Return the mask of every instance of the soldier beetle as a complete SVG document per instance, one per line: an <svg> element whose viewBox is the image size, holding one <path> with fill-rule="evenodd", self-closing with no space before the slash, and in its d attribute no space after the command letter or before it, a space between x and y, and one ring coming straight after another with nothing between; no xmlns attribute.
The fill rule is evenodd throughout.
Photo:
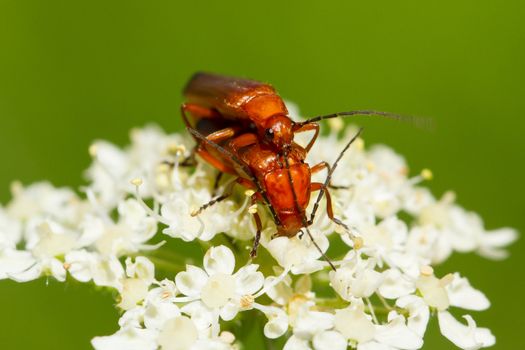
<svg viewBox="0 0 525 350"><path fill-rule="evenodd" d="M361 110L342 112L315 117L301 122L294 122L290 117L287 109L282 99L271 85L253 80L229 77L203 72L194 74L183 91L186 101L181 108L182 115L187 127L190 126L186 113L190 113L198 118L223 119L235 121L235 125L226 130L216 131L218 133L224 133L233 136L243 132L248 129L255 129L258 136L257 140L267 144L279 153L284 153L292 147L295 133L313 131L314 135L305 147L306 152L310 151L318 136L320 130L318 122L325 119L349 116L377 116L414 122L413 117L408 117L386 112L367 110Z"/></svg>
<svg viewBox="0 0 525 350"><path fill-rule="evenodd" d="M349 111L314 117L301 122L296 122L291 119L283 101L272 86L257 81L230 77L207 73L197 73L188 81L183 93L187 101L181 106L181 114L188 130L198 142L193 154L197 154L220 171L214 185L214 192L223 173L228 173L237 177L234 183L238 183L249 189L253 190L252 203L262 202L267 205L277 226L277 235L292 237L304 228L314 244L333 269L336 269L316 244L308 228L312 223L322 197L325 193L327 200L327 213L330 219L343 227L350 233L348 226L334 217L329 189L332 174L344 153L358 136L361 131L349 141L331 168L325 161L310 167L305 161L306 156L316 141L320 130L318 122L325 119L347 116L378 116L414 122L413 118L380 111L364 110ZM294 134L307 131L314 131L312 139L303 147L294 142ZM254 213L257 231L251 255L255 256L259 242L262 227L259 215ZM311 175L326 168L328 172L325 183L311 183ZM200 208L195 215L210 206L228 197L231 193L231 188L227 188L225 192ZM315 191L319 191L310 219L306 219L305 211L310 201L310 194ZM194 127L188 118L187 112L195 119Z"/></svg>

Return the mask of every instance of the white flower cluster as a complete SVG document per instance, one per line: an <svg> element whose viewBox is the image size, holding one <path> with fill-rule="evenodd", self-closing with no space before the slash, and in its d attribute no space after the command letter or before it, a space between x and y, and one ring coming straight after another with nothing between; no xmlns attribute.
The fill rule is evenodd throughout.
<svg viewBox="0 0 525 350"><path fill-rule="evenodd" d="M332 181L334 185L346 187L331 191L336 215L352 229L351 234L328 219L325 210L320 210L310 230L318 246L326 253L331 243L348 246L344 255L331 257L337 270L333 272L307 236L273 237L275 227L269 215L259 208L265 226L258 259L248 260L248 251L256 229L250 214L249 195L241 191L192 217L195 210L212 199L212 192L216 171L201 161L194 167L180 166L193 144L189 137L178 134L168 135L154 126L131 131L132 144L124 150L103 140L89 147L94 161L87 172L89 183L79 196L69 189L55 188L47 183L37 183L27 187L14 183L12 201L0 209L0 278L24 282L48 275L62 282L68 278L118 290L118 308L124 311L116 334L93 338L92 345L98 350L135 349L237 349L241 344L236 338L245 323L229 321L262 316L265 336L270 339L286 336L285 350L335 350L351 348L360 350L421 349L430 315L437 315L441 333L461 349L476 349L493 345L496 340L488 329L478 327L470 315L464 315L466 323L457 320L448 310L455 308L477 311L487 309L491 303L457 271L438 278L431 267L444 261L454 252L474 252L497 260L506 256L505 247L516 239L517 233L509 228L487 231L478 215L467 211L454 203L454 194L448 192L438 200L419 183L433 176L428 169L411 178L404 159L385 146L375 146L367 150L362 139L358 139L341 161ZM187 242L196 241L207 247L202 266L172 264L171 278L159 279L157 252L164 250L163 241L175 238ZM309 165L323 160L332 163L355 129L348 129L340 138L341 127L334 122L331 134L319 138L309 156Z"/></svg>

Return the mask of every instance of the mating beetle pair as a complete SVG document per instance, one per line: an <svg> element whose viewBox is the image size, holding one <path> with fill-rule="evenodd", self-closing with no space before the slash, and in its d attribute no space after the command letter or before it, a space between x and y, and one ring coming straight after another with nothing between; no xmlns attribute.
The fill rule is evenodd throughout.
<svg viewBox="0 0 525 350"><path fill-rule="evenodd" d="M261 202L267 205L277 226L277 235L293 237L304 228L316 246L320 250L307 227L312 224L318 206L323 194L327 196L327 213L330 219L349 230L346 225L334 217L329 188L331 176L343 154L358 136L361 130L350 140L339 156L338 160L331 166L325 161L310 167L305 161L306 156L314 144L319 134L319 121L343 116L362 115L373 115L399 119L403 117L390 113L364 110L338 113L316 117L300 122L294 122L289 116L284 102L270 85L256 81L229 77L205 73L197 73L192 77L184 90L185 102L181 107L182 116L188 130L198 142L194 152L220 171L215 186L224 172L237 177L234 182L254 191L251 199L253 204ZM294 142L294 134L313 130L314 135L305 148ZM255 211L253 215L257 227L257 231L251 254L253 258L256 254L262 228L261 219ZM311 217L307 220L305 211L309 203L311 194L314 190L319 192ZM225 192L200 208L195 215L210 206L228 197L231 193L231 185ZM311 181L311 175L327 168L328 174L324 183ZM327 257L321 252L332 268L336 269ZM191 122L187 114L192 116Z"/></svg>

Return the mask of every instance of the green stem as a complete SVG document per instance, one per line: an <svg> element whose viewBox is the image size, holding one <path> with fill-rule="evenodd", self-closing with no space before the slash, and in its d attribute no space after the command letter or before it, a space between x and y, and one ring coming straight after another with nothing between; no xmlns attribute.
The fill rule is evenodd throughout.
<svg viewBox="0 0 525 350"><path fill-rule="evenodd" d="M331 308L343 308L347 306L347 302L339 298L316 298L316 304L322 307ZM408 316L408 311L404 309L396 307L382 306L376 305L372 305L373 310L376 314L387 315L390 311L395 311L402 315L406 317ZM367 313L371 313L370 307L367 305L365 305L365 310Z"/></svg>
<svg viewBox="0 0 525 350"><path fill-rule="evenodd" d="M189 258L178 254L174 254L173 251L170 251L161 247L161 248L158 249L154 251L152 251L148 257L152 256L155 257L165 260L173 262L175 262L178 264L184 265L188 262Z"/></svg>
<svg viewBox="0 0 525 350"><path fill-rule="evenodd" d="M155 266L158 269L166 272L170 272L177 273L185 269L185 266L180 264L174 263L172 261L166 260L156 256L148 256L148 258Z"/></svg>

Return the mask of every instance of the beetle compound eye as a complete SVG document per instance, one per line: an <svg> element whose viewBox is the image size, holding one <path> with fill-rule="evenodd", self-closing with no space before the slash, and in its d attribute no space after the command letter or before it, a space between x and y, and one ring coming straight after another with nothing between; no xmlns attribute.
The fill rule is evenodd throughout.
<svg viewBox="0 0 525 350"><path fill-rule="evenodd" d="M266 129L265 133L265 137L268 139L273 139L274 137L274 133L273 129L269 128L267 129Z"/></svg>

